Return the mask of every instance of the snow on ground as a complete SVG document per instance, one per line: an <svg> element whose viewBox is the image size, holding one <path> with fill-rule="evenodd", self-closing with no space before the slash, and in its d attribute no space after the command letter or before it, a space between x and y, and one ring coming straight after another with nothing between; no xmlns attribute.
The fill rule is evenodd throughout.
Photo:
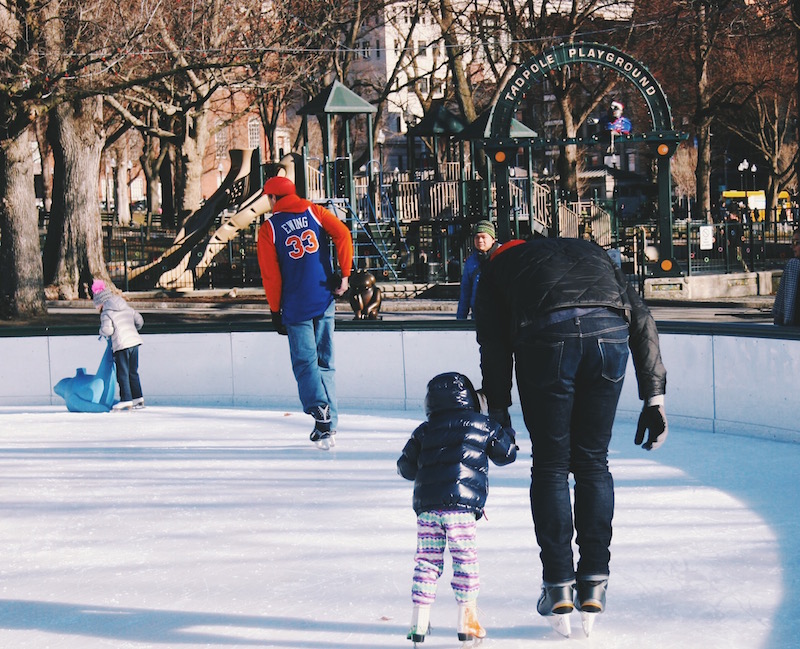
<svg viewBox="0 0 800 649"><path fill-rule="evenodd" d="M410 484L396 474L395 461L422 412L342 413L337 446L327 454L309 443L310 418L295 411L153 407L130 413L78 414L59 407L0 409L0 647L43 649L251 647L298 649L406 647L415 534ZM522 429L520 459L510 467L491 467L487 517L478 524L482 585L479 607L488 635L482 646L488 649L560 646L644 649L750 649L798 647L793 630L794 602L800 568L798 517L800 445L712 434L674 427L665 446L650 454L634 446L632 424L617 423L611 458L617 501L608 607L587 639L574 613L572 638L560 638L534 610L540 586L540 568L528 502L530 446ZM456 608L446 572L431 616L434 630L421 648L456 648Z"/></svg>

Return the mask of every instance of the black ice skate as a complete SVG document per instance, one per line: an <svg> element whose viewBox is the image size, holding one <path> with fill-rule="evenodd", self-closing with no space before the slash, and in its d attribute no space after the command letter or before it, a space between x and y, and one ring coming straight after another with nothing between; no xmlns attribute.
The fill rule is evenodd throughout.
<svg viewBox="0 0 800 649"><path fill-rule="evenodd" d="M582 577L578 579L575 592L575 603L581 613L582 623L584 632L588 637L591 632L596 616L604 611L605 607L608 578L606 575L591 575L593 576Z"/></svg>
<svg viewBox="0 0 800 649"><path fill-rule="evenodd" d="M569 637L571 633L571 627L569 614L574 610L573 597L575 582L571 581L557 584L543 583L542 592L537 605L537 610L540 615L547 617L548 621L557 632L565 637Z"/></svg>
<svg viewBox="0 0 800 649"><path fill-rule="evenodd" d="M328 450L335 445L333 436L336 432L331 430L332 425L331 423L330 406L326 404L321 406L314 406L310 413L314 417L315 425L310 435L310 439L316 446L322 450Z"/></svg>

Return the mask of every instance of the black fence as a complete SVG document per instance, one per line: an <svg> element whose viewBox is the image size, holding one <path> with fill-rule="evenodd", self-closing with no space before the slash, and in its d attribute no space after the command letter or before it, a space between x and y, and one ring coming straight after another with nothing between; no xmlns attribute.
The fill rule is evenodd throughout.
<svg viewBox="0 0 800 649"><path fill-rule="evenodd" d="M110 276L117 286L128 291L128 278L131 270L155 261L171 246L177 233L173 230L156 228L147 232L145 227L127 227L116 225L103 225L104 255ZM191 288L204 289L261 286L261 278L257 259L256 232L260 224L253 224L239 230L232 239L225 243L206 267L193 270L193 283L173 288ZM203 254L204 250L201 246L187 254Z"/></svg>
<svg viewBox="0 0 800 649"><path fill-rule="evenodd" d="M791 239L794 229L800 226L800 214L784 211L770 215L769 219L743 221L732 219L712 223L687 219L675 221L672 228L673 256L678 272L687 275L750 272L783 268L792 255ZM463 260L471 253L471 224L463 221L435 219L410 225L401 233L408 255L397 277L380 275L377 281L391 281L433 283L459 281ZM104 256L110 276L121 289L128 290L128 276L133 269L155 262L174 242L177 231L156 225L152 227L136 224L127 227L113 223L111 215L103 215ZM261 287L261 279L257 258L256 235L260 221L240 230L220 249L206 267L197 269L193 274L193 281L174 288L221 289L240 287ZM623 267L629 278L642 288L645 277L655 274L659 238L658 223L626 224L616 230L618 239L612 245L620 250ZM360 251L357 256L357 268L370 267L368 254ZM43 247L46 218L39 224ZM198 246L190 253L202 256L205 246Z"/></svg>
<svg viewBox="0 0 800 649"><path fill-rule="evenodd" d="M687 221L673 226L673 247L675 260L682 265L687 275L696 274L750 272L783 268L792 253L791 243L792 233L797 226L796 222L743 222L736 219L710 224L705 222Z"/></svg>
<svg viewBox="0 0 800 649"><path fill-rule="evenodd" d="M696 221L685 221L673 225L673 256L679 271L685 275L748 272L783 268L792 255L791 240L794 223L779 223L726 221L712 224ZM126 291L128 273L134 268L155 261L174 241L175 231L154 228L147 236L144 228L104 225L104 253L110 275L119 287ZM261 286L256 249L256 223L237 233L214 257L207 267L195 273L193 286L199 289ZM439 229L428 223L432 232L422 237L415 233L428 248L426 256L413 261L399 281L436 282L458 280L468 237L453 223ZM629 274L645 276L652 274L658 239L657 227L644 225L621 231L620 246L628 252L622 256L633 261L631 251L637 250L637 259L627 269ZM392 280L380 276L379 281ZM640 239L634 246L633 237Z"/></svg>

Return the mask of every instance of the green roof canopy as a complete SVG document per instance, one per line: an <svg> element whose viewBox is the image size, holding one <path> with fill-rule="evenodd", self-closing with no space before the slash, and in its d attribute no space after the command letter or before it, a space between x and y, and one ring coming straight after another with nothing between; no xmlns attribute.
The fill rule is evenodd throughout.
<svg viewBox="0 0 800 649"><path fill-rule="evenodd" d="M350 90L336 79L332 84L318 94L298 111L298 115L345 114L373 114L377 112L377 108Z"/></svg>
<svg viewBox="0 0 800 649"><path fill-rule="evenodd" d="M486 139L490 137L488 129L491 109L486 109L476 120L471 123L458 134L457 139L464 140L473 140ZM512 117L509 137L522 139L539 137L537 133L517 120Z"/></svg>
<svg viewBox="0 0 800 649"><path fill-rule="evenodd" d="M408 130L408 135L411 136L421 137L439 135L454 135L461 132L465 126L464 120L447 109L443 100L437 100L432 103L430 108L425 114L420 122Z"/></svg>

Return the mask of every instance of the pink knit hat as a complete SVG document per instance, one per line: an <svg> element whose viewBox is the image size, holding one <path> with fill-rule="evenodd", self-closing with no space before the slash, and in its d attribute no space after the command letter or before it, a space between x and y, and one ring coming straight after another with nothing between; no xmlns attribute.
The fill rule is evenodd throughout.
<svg viewBox="0 0 800 649"><path fill-rule="evenodd" d="M91 286L92 298L95 308L105 303L113 294L111 290L107 288L105 282L99 279L95 279Z"/></svg>

